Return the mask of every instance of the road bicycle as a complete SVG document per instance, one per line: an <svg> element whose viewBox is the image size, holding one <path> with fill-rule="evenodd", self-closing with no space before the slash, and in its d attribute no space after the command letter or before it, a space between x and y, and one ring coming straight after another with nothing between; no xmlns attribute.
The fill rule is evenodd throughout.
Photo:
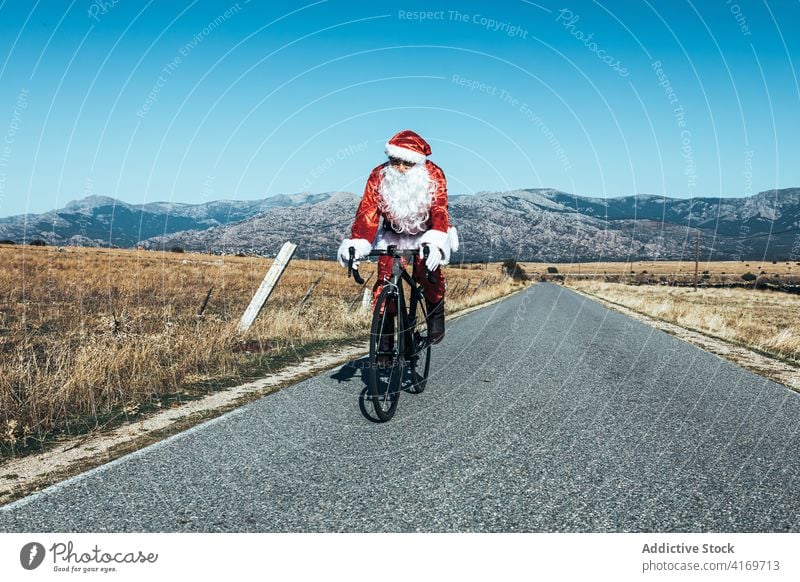
<svg viewBox="0 0 800 582"><path fill-rule="evenodd" d="M370 257L391 256L392 260L391 277L385 282L374 307L370 335L368 369L368 393L377 416L381 422L389 421L395 414L406 371L410 373L404 388L413 393L422 393L426 386L431 362L431 345L429 338L427 306L422 291L414 275L414 262L420 254L420 249L398 250L395 245L389 245L386 250L374 250L369 253ZM349 250L348 276L352 276L357 283L364 285L355 263L355 250L352 246ZM412 268L412 276L408 273L400 260L405 258ZM436 283L436 276L426 268L426 276L432 283ZM423 260L428 258L429 247L424 246L422 250ZM407 302L405 286L409 288Z"/></svg>

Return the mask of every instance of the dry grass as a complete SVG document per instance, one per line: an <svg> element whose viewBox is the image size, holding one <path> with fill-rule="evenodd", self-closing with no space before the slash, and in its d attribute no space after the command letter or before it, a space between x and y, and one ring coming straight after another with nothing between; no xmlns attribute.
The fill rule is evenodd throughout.
<svg viewBox="0 0 800 582"><path fill-rule="evenodd" d="M668 276L693 276L695 268L694 260L684 261L654 261L562 263L519 263L530 273L545 273L548 267L553 266L557 268L559 273L571 275L628 275L632 272L637 274L645 271L650 274ZM747 273L786 276L800 276L800 263L793 261L766 261L748 260L746 261L736 261L700 262L697 269L701 273L706 272L711 275L740 275Z"/></svg>
<svg viewBox="0 0 800 582"><path fill-rule="evenodd" d="M294 259L252 329L242 338L233 329L272 261L266 259L82 248L55 249L0 245L0 447L5 453L40 444L62 433L81 433L140 411L264 372L287 357L366 337L370 315L349 308L361 293L337 263ZM448 312L504 295L516 287L502 276L496 264L486 271L448 267ZM322 277L310 300L298 310L298 303L312 282ZM196 314L210 287L214 289L203 319ZM362 265L365 277L374 271L374 265Z"/></svg>
<svg viewBox="0 0 800 582"><path fill-rule="evenodd" d="M795 363L800 364L800 297L778 292L741 289L698 289L657 286L635 286L592 280L578 280L568 277L565 284L644 314L688 328L751 347Z"/></svg>

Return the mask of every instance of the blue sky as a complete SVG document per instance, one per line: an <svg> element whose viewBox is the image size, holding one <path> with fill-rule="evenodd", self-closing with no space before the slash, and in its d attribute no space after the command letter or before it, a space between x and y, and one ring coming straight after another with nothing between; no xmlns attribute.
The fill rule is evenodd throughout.
<svg viewBox="0 0 800 582"><path fill-rule="evenodd" d="M744 196L768 189L800 186L800 87L800 3L793 1L649 1L357 2L334 0L312 2L206 1L188 2L0 0L0 216L48 210L89 194L107 195L133 203L163 200L196 203L216 199L252 199L286 192L361 191L369 170L384 160L383 143L394 133L407 127L423 135L432 144L432 159L445 169L451 194L548 186L581 195L604 197L641 193L674 196Z"/></svg>

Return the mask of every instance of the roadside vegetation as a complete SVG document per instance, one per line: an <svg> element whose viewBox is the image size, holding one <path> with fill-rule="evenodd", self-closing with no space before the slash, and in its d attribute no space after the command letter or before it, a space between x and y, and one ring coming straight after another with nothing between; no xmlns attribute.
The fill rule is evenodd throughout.
<svg viewBox="0 0 800 582"><path fill-rule="evenodd" d="M268 259L183 253L5 245L0 248L0 447L3 455L34 449L53 439L102 429L160 407L177 406L182 401L274 371L286 363L334 346L366 339L371 314L360 310L362 291L335 262L294 258L249 333L237 335L235 327L272 261ZM498 263L447 267L448 314L508 294L525 284L508 277ZM375 264L361 264L369 288L374 282ZM312 294L300 302L315 282Z"/></svg>
<svg viewBox="0 0 800 582"><path fill-rule="evenodd" d="M796 365L800 365L800 295L765 289L743 288L698 288L663 285L626 284L594 279L582 279L567 277L564 281L565 285L623 306L649 316L758 350Z"/></svg>

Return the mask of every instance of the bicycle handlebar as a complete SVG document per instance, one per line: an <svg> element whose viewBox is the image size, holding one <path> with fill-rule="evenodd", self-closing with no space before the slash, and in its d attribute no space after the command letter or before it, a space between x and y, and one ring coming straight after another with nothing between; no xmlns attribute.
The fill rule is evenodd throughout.
<svg viewBox="0 0 800 582"><path fill-rule="evenodd" d="M426 264L426 276L430 283L436 284L438 280L433 273L428 269ZM429 258L430 248L428 244L423 247L423 256L425 261L427 262L428 256Z"/></svg>
<svg viewBox="0 0 800 582"><path fill-rule="evenodd" d="M357 268L353 266L355 258L355 247L349 247L348 272L348 277L352 276L353 278L358 284L362 285L364 284L364 280L360 275Z"/></svg>
<svg viewBox="0 0 800 582"><path fill-rule="evenodd" d="M366 256L389 256L397 258L411 258L420 255L420 249L409 249L399 250L393 245L389 245L387 249L374 249ZM349 247L348 272L348 277L352 276L355 281L359 284L364 284L364 279L360 276L357 266L354 266L355 256L355 247ZM426 265L426 274L427 278L433 285L439 281L432 271L428 270ZM422 251L423 258L427 260L431 248L425 244Z"/></svg>

